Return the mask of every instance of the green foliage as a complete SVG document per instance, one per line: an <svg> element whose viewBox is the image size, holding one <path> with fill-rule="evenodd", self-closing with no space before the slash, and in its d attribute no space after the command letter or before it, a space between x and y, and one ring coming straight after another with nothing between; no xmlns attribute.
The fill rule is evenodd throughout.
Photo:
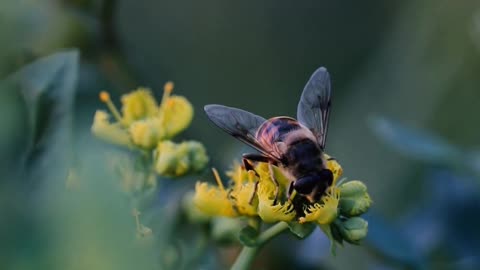
<svg viewBox="0 0 480 270"><path fill-rule="evenodd" d="M315 224L311 223L306 223L302 224L298 222L288 222L288 224L290 232L300 239L303 239L307 237L315 230L316 226Z"/></svg>
<svg viewBox="0 0 480 270"><path fill-rule="evenodd" d="M257 238L259 234L258 230L254 228L251 226L244 226L246 227L242 228L239 234L238 238L241 244L248 247L253 247L258 246Z"/></svg>

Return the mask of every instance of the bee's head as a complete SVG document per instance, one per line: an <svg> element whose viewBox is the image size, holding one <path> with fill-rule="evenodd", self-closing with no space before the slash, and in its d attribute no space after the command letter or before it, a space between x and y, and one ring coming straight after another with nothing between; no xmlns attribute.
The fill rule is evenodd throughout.
<svg viewBox="0 0 480 270"><path fill-rule="evenodd" d="M304 196L312 203L319 201L321 197L329 186L333 183L333 174L330 170L326 169L322 169L322 170L315 174L309 175L301 178L297 180L293 183L293 188L300 194Z"/></svg>

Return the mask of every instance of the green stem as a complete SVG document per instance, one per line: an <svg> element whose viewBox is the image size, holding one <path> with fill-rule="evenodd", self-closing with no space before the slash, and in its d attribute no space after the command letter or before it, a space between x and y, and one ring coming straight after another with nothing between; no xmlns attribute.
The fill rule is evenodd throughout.
<svg viewBox="0 0 480 270"><path fill-rule="evenodd" d="M257 241L257 246L253 247L244 247L234 263L231 268L231 270L245 270L249 269L255 257L258 252L262 247L264 245L276 236L278 235L288 228L288 224L285 222L279 222L263 232L258 236Z"/></svg>

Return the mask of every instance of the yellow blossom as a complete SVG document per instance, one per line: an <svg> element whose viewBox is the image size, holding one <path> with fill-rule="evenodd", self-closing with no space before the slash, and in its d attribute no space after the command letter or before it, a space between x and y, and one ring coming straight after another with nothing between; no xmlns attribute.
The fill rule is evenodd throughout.
<svg viewBox="0 0 480 270"><path fill-rule="evenodd" d="M210 186L206 183L197 182L195 189L195 194L193 198L193 201L197 208L205 214L212 216L219 216L234 217L238 215L234 208L232 201L228 198L228 193L223 186L223 185L217 171L215 169L214 173L218 186L218 187Z"/></svg>
<svg viewBox="0 0 480 270"><path fill-rule="evenodd" d="M130 93L123 95L121 99L122 105L123 120L127 125L132 123L133 121L143 119L149 117L153 117L157 113L158 109L156 102L150 90L146 88L138 88L138 89Z"/></svg>
<svg viewBox="0 0 480 270"><path fill-rule="evenodd" d="M320 224L328 224L332 222L336 219L338 210L339 197L340 193L336 188L333 187L322 197L321 202L308 206L305 212L304 211L305 216L300 218L299 221L300 223L311 222L316 222Z"/></svg>
<svg viewBox="0 0 480 270"><path fill-rule="evenodd" d="M160 125L161 125L159 120L155 118L148 119L136 121L131 124L129 128L129 132L131 136L132 140L134 144L143 148L150 149L156 146L159 141L164 138L164 132Z"/></svg>
<svg viewBox="0 0 480 270"><path fill-rule="evenodd" d="M235 206L239 213L244 215L253 216L257 215L258 199L256 193L258 184L255 179L256 177L253 171L251 171L248 173L250 181L246 182L235 185L231 193L231 196L235 202Z"/></svg>
<svg viewBox="0 0 480 270"><path fill-rule="evenodd" d="M93 134L98 137L111 143L119 145L130 146L131 144L130 137L127 131L123 129L120 123L113 123L113 124L109 122L109 116L107 112L101 110L97 110L95 114L93 124L91 129Z"/></svg>
<svg viewBox="0 0 480 270"><path fill-rule="evenodd" d="M249 178L249 173L237 162L236 161L230 170L226 172L226 175L231 179L235 186L237 185L241 185L245 182L248 182Z"/></svg>
<svg viewBox="0 0 480 270"><path fill-rule="evenodd" d="M265 185L260 181L258 189L258 214L262 219L265 222L290 221L294 219L296 214L293 209L293 205L288 202L284 203L276 202L274 200L274 192L275 188L272 189L270 185Z"/></svg>
<svg viewBox="0 0 480 270"><path fill-rule="evenodd" d="M343 170L339 163L334 159L329 159L332 157L328 156L330 155L324 154L326 159L327 159L327 168L331 171L332 171L334 177L333 181L333 185L335 185L340 176L343 174Z"/></svg>
<svg viewBox="0 0 480 270"><path fill-rule="evenodd" d="M166 101L162 101L162 105L159 112L159 116L162 121L162 126L165 130L167 137L170 138L176 135L185 129L189 126L193 118L193 107L189 101L185 97L179 96L169 96Z"/></svg>

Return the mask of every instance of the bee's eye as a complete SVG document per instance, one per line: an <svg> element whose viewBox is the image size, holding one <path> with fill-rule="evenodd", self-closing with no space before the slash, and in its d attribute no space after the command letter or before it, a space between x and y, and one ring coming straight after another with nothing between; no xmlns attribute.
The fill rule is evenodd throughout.
<svg viewBox="0 0 480 270"><path fill-rule="evenodd" d="M311 193L312 191L318 184L321 181L320 178L316 175L312 176L307 176L299 179L295 181L293 185L296 191L301 194L306 195Z"/></svg>
<svg viewBox="0 0 480 270"><path fill-rule="evenodd" d="M322 169L318 174L314 175L307 176L299 179L295 181L293 185L296 191L301 194L306 195L311 194L315 190L317 194L322 195L328 186L332 185L333 179L333 173L327 169Z"/></svg>

